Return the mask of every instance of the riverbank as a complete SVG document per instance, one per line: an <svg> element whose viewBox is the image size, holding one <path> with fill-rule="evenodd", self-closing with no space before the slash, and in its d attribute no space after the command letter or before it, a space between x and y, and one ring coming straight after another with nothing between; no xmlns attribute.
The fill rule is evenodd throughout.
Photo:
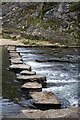
<svg viewBox="0 0 80 120"><path fill-rule="evenodd" d="M15 46L20 47L18 46L23 47L40 47L38 46L47 47L57 48L55 47L66 48L75 47L76 48L80 47L80 46L73 46L61 45L58 43L56 43L54 44L48 41L42 41L38 42L35 44L32 43L24 44L25 39L18 40L14 40L10 39L0 38L0 46ZM30 40L25 40L28 41Z"/></svg>
<svg viewBox="0 0 80 120"><path fill-rule="evenodd" d="M65 112L64 111L62 108L61 111L60 110L56 110L56 111L54 109L53 114L57 114L57 116L55 116L55 118L57 117L58 119L59 116L61 111L63 111L64 114L61 116L62 118L78 118L78 108L75 107L75 109L72 107L72 108L68 109L65 110ZM9 45L14 45L14 46L21 45L22 46L22 43L20 42L19 44L18 41L14 41L13 43L12 40L9 40L8 41L5 39L5 40L3 40L4 42L3 42L3 46L6 46L7 45L9 46ZM26 114L19 114L13 117L13 116L10 116L5 118L9 118L10 117L10 118L23 118L23 117L25 118L26 115L26 118L27 118ZM10 41L10 42L9 41ZM9 43L8 42L9 42ZM23 45L24 46L24 45Z"/></svg>

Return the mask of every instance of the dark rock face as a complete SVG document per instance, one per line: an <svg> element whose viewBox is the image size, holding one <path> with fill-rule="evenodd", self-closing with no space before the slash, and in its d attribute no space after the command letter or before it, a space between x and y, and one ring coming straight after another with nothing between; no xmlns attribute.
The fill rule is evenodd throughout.
<svg viewBox="0 0 80 120"><path fill-rule="evenodd" d="M74 9L71 7L75 4L71 3L58 3L54 2L50 3L49 2L45 3L35 2L37 3L32 2L30 3L26 2L18 3L13 2L15 3L6 3L2 5L3 23L4 27L5 25L7 30L8 28L8 32L12 32L11 31L8 27L13 28L11 29L16 28L15 32L17 32L22 35L21 36L25 38L29 38L33 40L34 39L41 39L50 40L55 43L56 42L62 44L72 44L72 43L76 44L76 41L74 37L76 37L77 40L78 38L78 29L79 31L78 24L78 20L77 22L78 16L78 11L70 11ZM4 32L5 30L5 26L3 30ZM78 6L76 3L76 7ZM14 32L13 29L12 31Z"/></svg>

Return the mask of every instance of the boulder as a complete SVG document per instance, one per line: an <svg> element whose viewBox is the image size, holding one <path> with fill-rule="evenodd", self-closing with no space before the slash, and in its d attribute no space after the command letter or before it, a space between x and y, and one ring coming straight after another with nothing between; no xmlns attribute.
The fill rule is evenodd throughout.
<svg viewBox="0 0 80 120"><path fill-rule="evenodd" d="M31 70L31 66L30 65L20 64L14 64L10 66L9 65L9 69L17 71L25 70L29 70L30 71Z"/></svg>
<svg viewBox="0 0 80 120"><path fill-rule="evenodd" d="M21 89L25 90L36 91L41 91L42 89L42 85L36 82L27 82L29 83L25 83L22 87Z"/></svg>
<svg viewBox="0 0 80 120"><path fill-rule="evenodd" d="M20 80L27 82L36 81L42 83L42 82L46 82L46 77L44 76L39 76L35 75L29 76L25 75L27 76L23 75L22 76L18 76L17 79Z"/></svg>
<svg viewBox="0 0 80 120"><path fill-rule="evenodd" d="M22 75L35 75L36 73L37 72L33 71L24 70L19 73Z"/></svg>
<svg viewBox="0 0 80 120"><path fill-rule="evenodd" d="M61 104L56 95L50 92L30 92L31 97L32 95L34 105L38 108L41 109L59 109L61 106Z"/></svg>

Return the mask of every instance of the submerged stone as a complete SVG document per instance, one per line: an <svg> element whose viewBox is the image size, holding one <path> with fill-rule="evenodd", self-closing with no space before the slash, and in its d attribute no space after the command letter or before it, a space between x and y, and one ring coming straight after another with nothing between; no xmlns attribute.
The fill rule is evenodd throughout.
<svg viewBox="0 0 80 120"><path fill-rule="evenodd" d="M37 59L34 61L39 62L66 62L71 63L76 62L69 59L62 59L56 58L52 58L50 59Z"/></svg>
<svg viewBox="0 0 80 120"><path fill-rule="evenodd" d="M25 90L36 91L41 91L42 89L42 85L36 82L27 82L29 83L25 83L22 87L21 89Z"/></svg>
<svg viewBox="0 0 80 120"><path fill-rule="evenodd" d="M61 104L56 95L50 92L30 92L31 97L32 95L34 105L38 108L41 109L59 109L61 106Z"/></svg>
<svg viewBox="0 0 80 120"><path fill-rule="evenodd" d="M20 64L14 64L8 67L12 70L21 70L19 71L24 70L29 70L30 71L31 70L31 66L30 65Z"/></svg>
<svg viewBox="0 0 80 120"><path fill-rule="evenodd" d="M36 73L37 72L33 71L24 70L19 73L22 75L35 75Z"/></svg>
<svg viewBox="0 0 80 120"><path fill-rule="evenodd" d="M18 76L17 78L18 80L22 80L26 82L36 81L41 83L42 82L46 82L46 77L44 76L40 76L34 75L30 76L26 75L21 75L23 76Z"/></svg>

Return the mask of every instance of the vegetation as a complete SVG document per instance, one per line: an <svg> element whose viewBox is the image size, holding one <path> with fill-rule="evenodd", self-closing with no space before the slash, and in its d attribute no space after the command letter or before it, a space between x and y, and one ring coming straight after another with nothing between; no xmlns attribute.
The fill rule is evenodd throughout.
<svg viewBox="0 0 80 120"><path fill-rule="evenodd" d="M79 11L80 9L80 2L75 2L70 6L69 11L70 12Z"/></svg>

